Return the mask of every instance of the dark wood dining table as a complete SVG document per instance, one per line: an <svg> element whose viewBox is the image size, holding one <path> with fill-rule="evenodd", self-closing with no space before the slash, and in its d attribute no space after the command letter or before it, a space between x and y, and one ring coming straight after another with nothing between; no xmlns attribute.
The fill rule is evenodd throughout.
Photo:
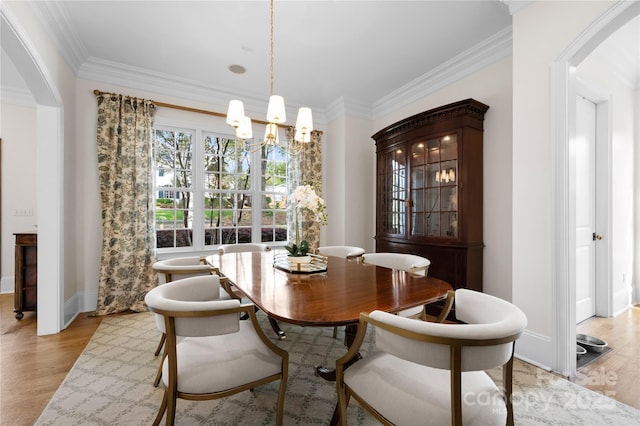
<svg viewBox="0 0 640 426"><path fill-rule="evenodd" d="M212 255L207 257L208 262L219 269L221 273L232 281L240 291L259 308L272 318L296 325L329 327L358 324L359 313L379 310L394 313L410 308L434 302L444 298L451 285L439 279L362 263L355 259L328 256L326 272L314 273L289 273L274 267L274 256L277 251L261 252L228 253L223 255Z"/></svg>
<svg viewBox="0 0 640 426"><path fill-rule="evenodd" d="M279 255L277 251L262 252L247 252L208 256L206 260L223 274L260 309L276 320L303 326L317 326L326 327L345 326L345 345L350 346L356 333L360 313L378 310L394 313L410 308L435 302L446 297L447 291L452 289L451 285L439 279L399 270L391 269L363 263L358 260L330 256L326 257L326 271L313 273L293 273L274 267L274 257ZM318 366L315 371L317 375L327 380L335 380L335 369ZM339 419L337 405L331 420L332 425L337 424Z"/></svg>

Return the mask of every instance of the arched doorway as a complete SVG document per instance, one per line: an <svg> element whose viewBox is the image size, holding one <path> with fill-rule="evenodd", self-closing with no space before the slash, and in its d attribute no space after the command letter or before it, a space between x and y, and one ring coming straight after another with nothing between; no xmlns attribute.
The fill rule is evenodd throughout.
<svg viewBox="0 0 640 426"><path fill-rule="evenodd" d="M553 248L555 288L553 298L553 341L555 370L566 376L574 375L576 370L575 342L576 328L575 258L570 253L576 247L575 224L575 207L571 198L571 187L572 181L571 170L570 141L574 135L576 124L576 106L575 102L577 89L576 77L572 69L582 62L600 43L632 19L640 14L640 3L621 2L614 5L574 41L552 65L551 74L551 111L553 111L551 125L551 144L555 149L552 154L552 167L555 176L552 201L555 207Z"/></svg>
<svg viewBox="0 0 640 426"><path fill-rule="evenodd" d="M46 208L46 214L39 214L37 219L38 233L38 308L37 335L58 333L63 327L63 267L64 263L63 236L63 172L62 162L63 144L62 99L44 63L24 30L10 10L3 7L0 11L0 22L2 47L19 71L37 104L37 162L38 166L37 187L37 202L39 207Z"/></svg>

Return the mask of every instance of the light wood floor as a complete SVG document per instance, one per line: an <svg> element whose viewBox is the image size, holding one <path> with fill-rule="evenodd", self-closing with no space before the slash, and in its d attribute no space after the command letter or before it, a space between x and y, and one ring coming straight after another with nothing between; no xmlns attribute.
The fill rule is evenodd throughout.
<svg viewBox="0 0 640 426"><path fill-rule="evenodd" d="M637 305L614 318L593 317L577 325L577 332L596 337L607 342L613 350L609 351L579 370L572 381L580 385L613 398L623 403L640 409L640 305Z"/></svg>
<svg viewBox="0 0 640 426"><path fill-rule="evenodd" d="M32 426L85 347L101 321L101 317L92 317L82 314L65 330L55 335L36 337L36 314L27 311L21 321L15 320L13 312L13 294L0 294L0 425ZM635 308L615 318L593 318L578 325L578 331L606 340L614 349L580 370L578 375L573 381L583 386L605 394L626 404L640 409L640 306Z"/></svg>
<svg viewBox="0 0 640 426"><path fill-rule="evenodd" d="M24 318L19 321L15 319L13 311L13 294L0 294L0 425L29 426L33 425L85 347L101 321L100 317L90 317L82 313L70 326L59 334L37 337L36 316L34 312L25 312Z"/></svg>

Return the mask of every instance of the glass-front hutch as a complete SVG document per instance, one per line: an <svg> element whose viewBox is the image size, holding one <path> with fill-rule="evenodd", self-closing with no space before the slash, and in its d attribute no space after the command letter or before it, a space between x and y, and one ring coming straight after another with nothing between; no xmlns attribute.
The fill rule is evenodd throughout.
<svg viewBox="0 0 640 426"><path fill-rule="evenodd" d="M391 125L373 135L377 151L376 251L410 253L430 258L429 275L445 280L455 288L463 287L482 290L482 259L483 239L482 228L483 206L483 117L489 107L473 99L468 99L418 114Z"/></svg>

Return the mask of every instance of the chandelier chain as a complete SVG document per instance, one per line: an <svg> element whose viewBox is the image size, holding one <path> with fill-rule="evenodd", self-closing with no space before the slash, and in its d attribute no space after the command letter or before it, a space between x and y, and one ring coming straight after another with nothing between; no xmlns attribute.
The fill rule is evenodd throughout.
<svg viewBox="0 0 640 426"><path fill-rule="evenodd" d="M274 91L274 0L271 0L270 5L270 95L273 95Z"/></svg>

